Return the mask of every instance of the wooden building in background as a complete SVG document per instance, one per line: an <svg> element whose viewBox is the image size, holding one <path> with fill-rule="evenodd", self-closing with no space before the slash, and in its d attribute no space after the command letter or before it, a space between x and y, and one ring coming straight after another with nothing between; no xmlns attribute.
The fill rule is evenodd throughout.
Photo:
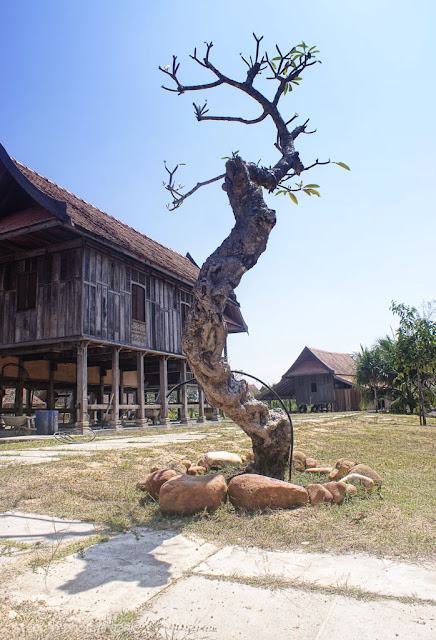
<svg viewBox="0 0 436 640"><path fill-rule="evenodd" d="M98 209L9 157L0 144L0 403L6 389L16 388L14 414L21 415L26 409L23 403L23 391L45 390L47 409L55 409L63 398L65 409L79 428L89 424L90 415L109 416L112 428L121 426L120 416L123 411L134 412L138 426L146 423L146 416L158 412L161 425L168 422L167 391L174 385L191 378L181 346L182 325L191 305L191 290L200 270L191 258L182 256ZM225 314L229 332L243 332L247 330L235 297L228 302ZM187 422L187 387L182 385L178 393L177 407L183 421ZM200 420L204 414L204 396L200 391L198 401Z"/></svg>
<svg viewBox="0 0 436 640"><path fill-rule="evenodd" d="M274 391L283 399L295 399L299 411L306 411L309 406L314 410L348 411L359 410L362 394L361 390L355 387L355 362L349 354L324 351L317 349L305 347L294 363L282 377L279 383L273 386ZM274 395L267 390L258 395L258 399L265 400L274 400Z"/></svg>

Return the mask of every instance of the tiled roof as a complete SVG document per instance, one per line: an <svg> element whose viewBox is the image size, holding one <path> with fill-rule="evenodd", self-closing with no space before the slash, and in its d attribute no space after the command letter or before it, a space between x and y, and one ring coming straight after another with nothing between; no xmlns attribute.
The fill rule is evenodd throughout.
<svg viewBox="0 0 436 640"><path fill-rule="evenodd" d="M124 223L102 211L59 186L20 163L14 160L15 165L24 176L39 190L55 199L66 203L67 213L77 227L134 254L138 257L176 275L189 282L196 282L199 270L188 258L155 241Z"/></svg>
<svg viewBox="0 0 436 640"><path fill-rule="evenodd" d="M355 377L355 362L349 354L344 353L330 352L312 348L308 349L322 362L329 368L334 371L335 375L342 377Z"/></svg>

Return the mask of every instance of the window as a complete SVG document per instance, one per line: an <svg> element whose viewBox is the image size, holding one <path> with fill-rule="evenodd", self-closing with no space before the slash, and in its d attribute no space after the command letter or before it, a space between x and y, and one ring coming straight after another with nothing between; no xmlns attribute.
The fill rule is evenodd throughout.
<svg viewBox="0 0 436 640"><path fill-rule="evenodd" d="M11 263L7 263L3 265L3 280L2 287L3 291L10 291L12 287L12 265Z"/></svg>
<svg viewBox="0 0 436 640"><path fill-rule="evenodd" d="M37 271L36 273L37 262L36 258L30 258L23 261L19 266L19 272L17 280L17 311L24 311L34 309L36 308L37 280Z"/></svg>
<svg viewBox="0 0 436 640"><path fill-rule="evenodd" d="M132 318L141 322L145 322L145 290L142 286L132 283Z"/></svg>
<svg viewBox="0 0 436 640"><path fill-rule="evenodd" d="M52 280L52 265L53 261L52 258L53 258L52 254L46 254L43 259L43 283L46 284L50 284Z"/></svg>
<svg viewBox="0 0 436 640"><path fill-rule="evenodd" d="M311 384L311 391L312 393L316 393L317 391L317 383L313 382Z"/></svg>
<svg viewBox="0 0 436 640"><path fill-rule="evenodd" d="M67 278L68 268L68 258L67 254L61 254L60 259L60 271L59 280L64 282Z"/></svg>

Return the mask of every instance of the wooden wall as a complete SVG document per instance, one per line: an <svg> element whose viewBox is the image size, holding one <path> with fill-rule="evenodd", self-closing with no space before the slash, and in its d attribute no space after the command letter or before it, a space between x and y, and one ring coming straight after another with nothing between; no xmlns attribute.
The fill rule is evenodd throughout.
<svg viewBox="0 0 436 640"><path fill-rule="evenodd" d="M133 262L117 258L92 246L80 246L70 249L46 254L14 261L12 267L0 264L0 345L15 344L45 340L81 336L112 341L121 345L142 347L146 349L181 355L181 338L182 320L188 311L191 298L189 291ZM141 288L145 307L143 321L132 318L132 285ZM29 274L29 285L24 293L19 281L23 282L23 274ZM31 296L30 308L25 308ZM36 294L31 293L36 287Z"/></svg>
<svg viewBox="0 0 436 640"><path fill-rule="evenodd" d="M81 248L76 248L31 258L14 261L11 266L0 265L0 344L16 344L54 338L60 338L79 335L80 331L81 267ZM27 273L37 274L34 280L36 288L35 303L34 308L17 311L19 276ZM8 272L6 282L6 268Z"/></svg>
<svg viewBox="0 0 436 640"><path fill-rule="evenodd" d="M190 294L177 285L127 261L122 261L89 246L84 248L83 271L84 276L83 289L83 334L90 337L110 340L122 344L143 347L147 349L182 355L181 341L182 313L190 302ZM132 284L144 288L145 310L145 322L132 318Z"/></svg>
<svg viewBox="0 0 436 640"><path fill-rule="evenodd" d="M296 400L297 404L313 404L333 402L335 397L333 378L332 374L318 374L314 375L295 376L295 384ZM312 384L316 384L316 391L312 391Z"/></svg>
<svg viewBox="0 0 436 640"><path fill-rule="evenodd" d="M335 400L333 410L336 411L356 411L360 410L360 403L362 396L362 390L355 388L349 388L347 389L335 389Z"/></svg>

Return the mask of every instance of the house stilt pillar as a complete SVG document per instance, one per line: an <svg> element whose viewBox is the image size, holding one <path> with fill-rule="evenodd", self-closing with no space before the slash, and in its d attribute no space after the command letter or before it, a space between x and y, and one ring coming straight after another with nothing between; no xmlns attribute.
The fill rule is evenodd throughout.
<svg viewBox="0 0 436 640"><path fill-rule="evenodd" d="M161 407L160 420L160 425L169 425L168 410L168 401L167 397L168 389L168 370L167 366L168 360L167 356L161 354L159 361L159 373L160 391L159 391Z"/></svg>
<svg viewBox="0 0 436 640"><path fill-rule="evenodd" d="M187 385L183 384L180 388L180 393L181 413L180 420L182 424L188 424L188 402ZM187 365L186 360L182 360L180 364L180 382L185 382L187 378Z"/></svg>
<svg viewBox="0 0 436 640"><path fill-rule="evenodd" d="M56 368L56 364L51 362L50 365L49 376L49 380L47 394L47 407L50 411L55 409L54 381L54 375Z"/></svg>
<svg viewBox="0 0 436 640"><path fill-rule="evenodd" d="M112 406L110 426L114 429L122 429L122 423L120 419L120 372L119 359L120 347L113 347L112 354Z"/></svg>
<svg viewBox="0 0 436 640"><path fill-rule="evenodd" d="M201 387L198 384L198 393L199 403L198 416L197 423L204 423L205 421L205 413L204 409L205 405L205 398L204 393Z"/></svg>
<svg viewBox="0 0 436 640"><path fill-rule="evenodd" d="M145 392L144 369L144 358L145 354L142 352L137 352L137 403L139 407L137 414L136 422L136 426L140 427L144 427L147 425L147 421L145 417Z"/></svg>
<svg viewBox="0 0 436 640"><path fill-rule="evenodd" d="M89 426L88 411L88 386L87 363L87 342L79 342L77 345L77 364L76 387L76 428L82 429Z"/></svg>

